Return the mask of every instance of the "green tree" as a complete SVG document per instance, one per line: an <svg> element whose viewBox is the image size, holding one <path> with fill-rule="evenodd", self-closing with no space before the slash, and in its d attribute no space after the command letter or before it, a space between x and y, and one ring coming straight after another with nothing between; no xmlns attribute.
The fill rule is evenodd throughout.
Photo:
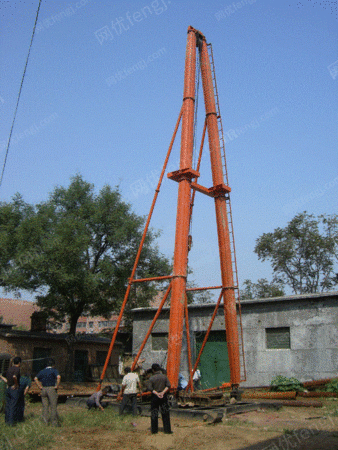
<svg viewBox="0 0 338 450"><path fill-rule="evenodd" d="M212 295L209 291L205 290L200 290L202 291L188 291L187 294L187 302L189 305L192 304L198 304L213 303L214 301ZM196 287L194 282L191 282L187 284L188 288L191 288Z"/></svg>
<svg viewBox="0 0 338 450"><path fill-rule="evenodd" d="M20 230L20 225L25 221L30 219L34 214L34 208L23 201L22 197L18 194L15 194L11 203L4 202L0 202L0 286L6 290L8 289L9 284L8 273L12 267L14 257L22 252L25 244L21 239ZM17 293L16 287L13 287L16 292Z"/></svg>
<svg viewBox="0 0 338 450"><path fill-rule="evenodd" d="M314 215L304 212L298 214L289 222L285 228L278 228L269 233L265 233L256 240L255 252L261 261L270 260L273 269L274 281L290 286L296 294L309 293L331 290L338 282L335 270L337 261L338 229L338 215L321 215L316 218Z"/></svg>
<svg viewBox="0 0 338 450"><path fill-rule="evenodd" d="M276 297L285 295L284 289L281 283L273 282L269 283L267 279L263 278L264 279L258 279L257 283L253 283L251 280L247 279L243 282L243 289L240 290L240 297L242 300L249 299L259 299L263 298Z"/></svg>
<svg viewBox="0 0 338 450"><path fill-rule="evenodd" d="M118 188L112 189L108 186L104 186L97 196L94 192L94 186L78 175L72 178L68 188L58 187L52 192L48 200L33 207L28 207L29 213L18 219L13 228L15 243L8 253L8 262L3 271L2 279L8 289L19 288L35 292L39 290L37 300L40 307L59 320L68 318L70 325L69 333L75 335L78 318L82 315L101 315L108 318L111 312L119 310L124 295L143 231L144 219L132 212L131 206L123 201ZM155 243L158 233L150 230L146 238L137 271L138 278L170 274L171 268L169 262L160 252ZM147 306L148 302L157 291L157 283L139 283L132 299L133 306ZM7 224L3 220L0 227L0 237ZM0 209L0 218L4 207L8 209L9 205L2 205Z"/></svg>

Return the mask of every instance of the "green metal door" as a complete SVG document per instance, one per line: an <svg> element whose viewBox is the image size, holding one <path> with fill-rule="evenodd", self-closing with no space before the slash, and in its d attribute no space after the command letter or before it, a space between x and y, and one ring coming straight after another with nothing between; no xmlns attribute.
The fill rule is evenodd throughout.
<svg viewBox="0 0 338 450"><path fill-rule="evenodd" d="M209 335L208 340L204 348L200 361L199 368L201 372L201 385L202 389L206 389L219 386L223 383L230 381L230 370L228 354L225 331L211 331ZM206 333L199 333L196 337L196 355L197 355L201 347L205 334Z"/></svg>

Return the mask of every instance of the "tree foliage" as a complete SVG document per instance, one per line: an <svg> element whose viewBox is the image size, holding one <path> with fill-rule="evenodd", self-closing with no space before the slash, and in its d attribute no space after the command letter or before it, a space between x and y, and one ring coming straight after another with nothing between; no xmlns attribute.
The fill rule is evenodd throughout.
<svg viewBox="0 0 338 450"><path fill-rule="evenodd" d="M335 270L337 261L338 229L338 215L327 215L316 216L304 212L298 214L289 222L285 228L277 228L273 232L265 233L256 240L255 252L262 261L267 260L271 262L274 274L274 281L290 286L296 294L311 293L330 290L337 285L337 277Z"/></svg>
<svg viewBox="0 0 338 450"><path fill-rule="evenodd" d="M111 312L119 310L124 295L143 231L144 219L132 212L130 205L123 201L118 188L112 189L108 186L104 186L97 196L94 192L94 186L78 175L72 178L68 188L58 187L50 194L48 200L35 206L26 205L18 195L11 204L0 204L0 229L1 251L5 258L1 263L1 285L8 289L19 288L34 291L39 290L38 303L41 307L58 318L69 317L71 334L75 334L77 319L83 314L109 316ZM137 271L137 278L166 275L170 273L171 269L168 261L159 251L155 243L158 234L151 229L146 237ZM156 283L139 283L132 293L131 303L135 306L146 306L156 291ZM4 238L8 229L10 236Z"/></svg>
<svg viewBox="0 0 338 450"><path fill-rule="evenodd" d="M243 282L243 288L240 292L240 297L242 300L249 299L260 299L265 298L276 297L285 295L284 289L282 283L272 282L269 283L267 279L263 278L262 279L258 279L257 283L253 283L252 281L248 279Z"/></svg>
<svg viewBox="0 0 338 450"><path fill-rule="evenodd" d="M0 286L4 288L8 287L8 271L12 268L14 256L17 256L23 252L23 248L26 244L23 240L22 229L21 225L28 220L34 215L34 208L23 201L22 197L18 194L15 194L11 203L4 202L0 202Z"/></svg>

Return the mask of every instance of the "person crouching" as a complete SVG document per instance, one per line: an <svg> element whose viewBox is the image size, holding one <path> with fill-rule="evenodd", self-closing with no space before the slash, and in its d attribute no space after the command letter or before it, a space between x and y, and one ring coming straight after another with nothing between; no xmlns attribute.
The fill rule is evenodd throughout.
<svg viewBox="0 0 338 450"><path fill-rule="evenodd" d="M86 402L88 409L93 409L91 408L98 409L102 410L100 411L104 411L104 408L101 402L103 398L107 395L110 390L108 386L104 388L103 389L96 392L89 397Z"/></svg>

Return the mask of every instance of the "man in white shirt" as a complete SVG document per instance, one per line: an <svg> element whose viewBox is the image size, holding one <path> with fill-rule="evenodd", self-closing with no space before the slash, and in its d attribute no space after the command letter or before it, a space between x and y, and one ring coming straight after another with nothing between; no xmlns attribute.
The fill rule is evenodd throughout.
<svg viewBox="0 0 338 450"><path fill-rule="evenodd" d="M141 385L139 377L137 373L131 372L131 367L127 367L124 369L125 375L122 381L122 386L120 396L123 395L122 401L119 410L119 414L122 415L125 409L128 405L130 401L132 405L132 413L134 416L137 415L137 396L138 390L141 390Z"/></svg>
<svg viewBox="0 0 338 450"><path fill-rule="evenodd" d="M194 372L193 378L194 390L199 390L200 388L201 373L199 369L196 369L195 374Z"/></svg>

